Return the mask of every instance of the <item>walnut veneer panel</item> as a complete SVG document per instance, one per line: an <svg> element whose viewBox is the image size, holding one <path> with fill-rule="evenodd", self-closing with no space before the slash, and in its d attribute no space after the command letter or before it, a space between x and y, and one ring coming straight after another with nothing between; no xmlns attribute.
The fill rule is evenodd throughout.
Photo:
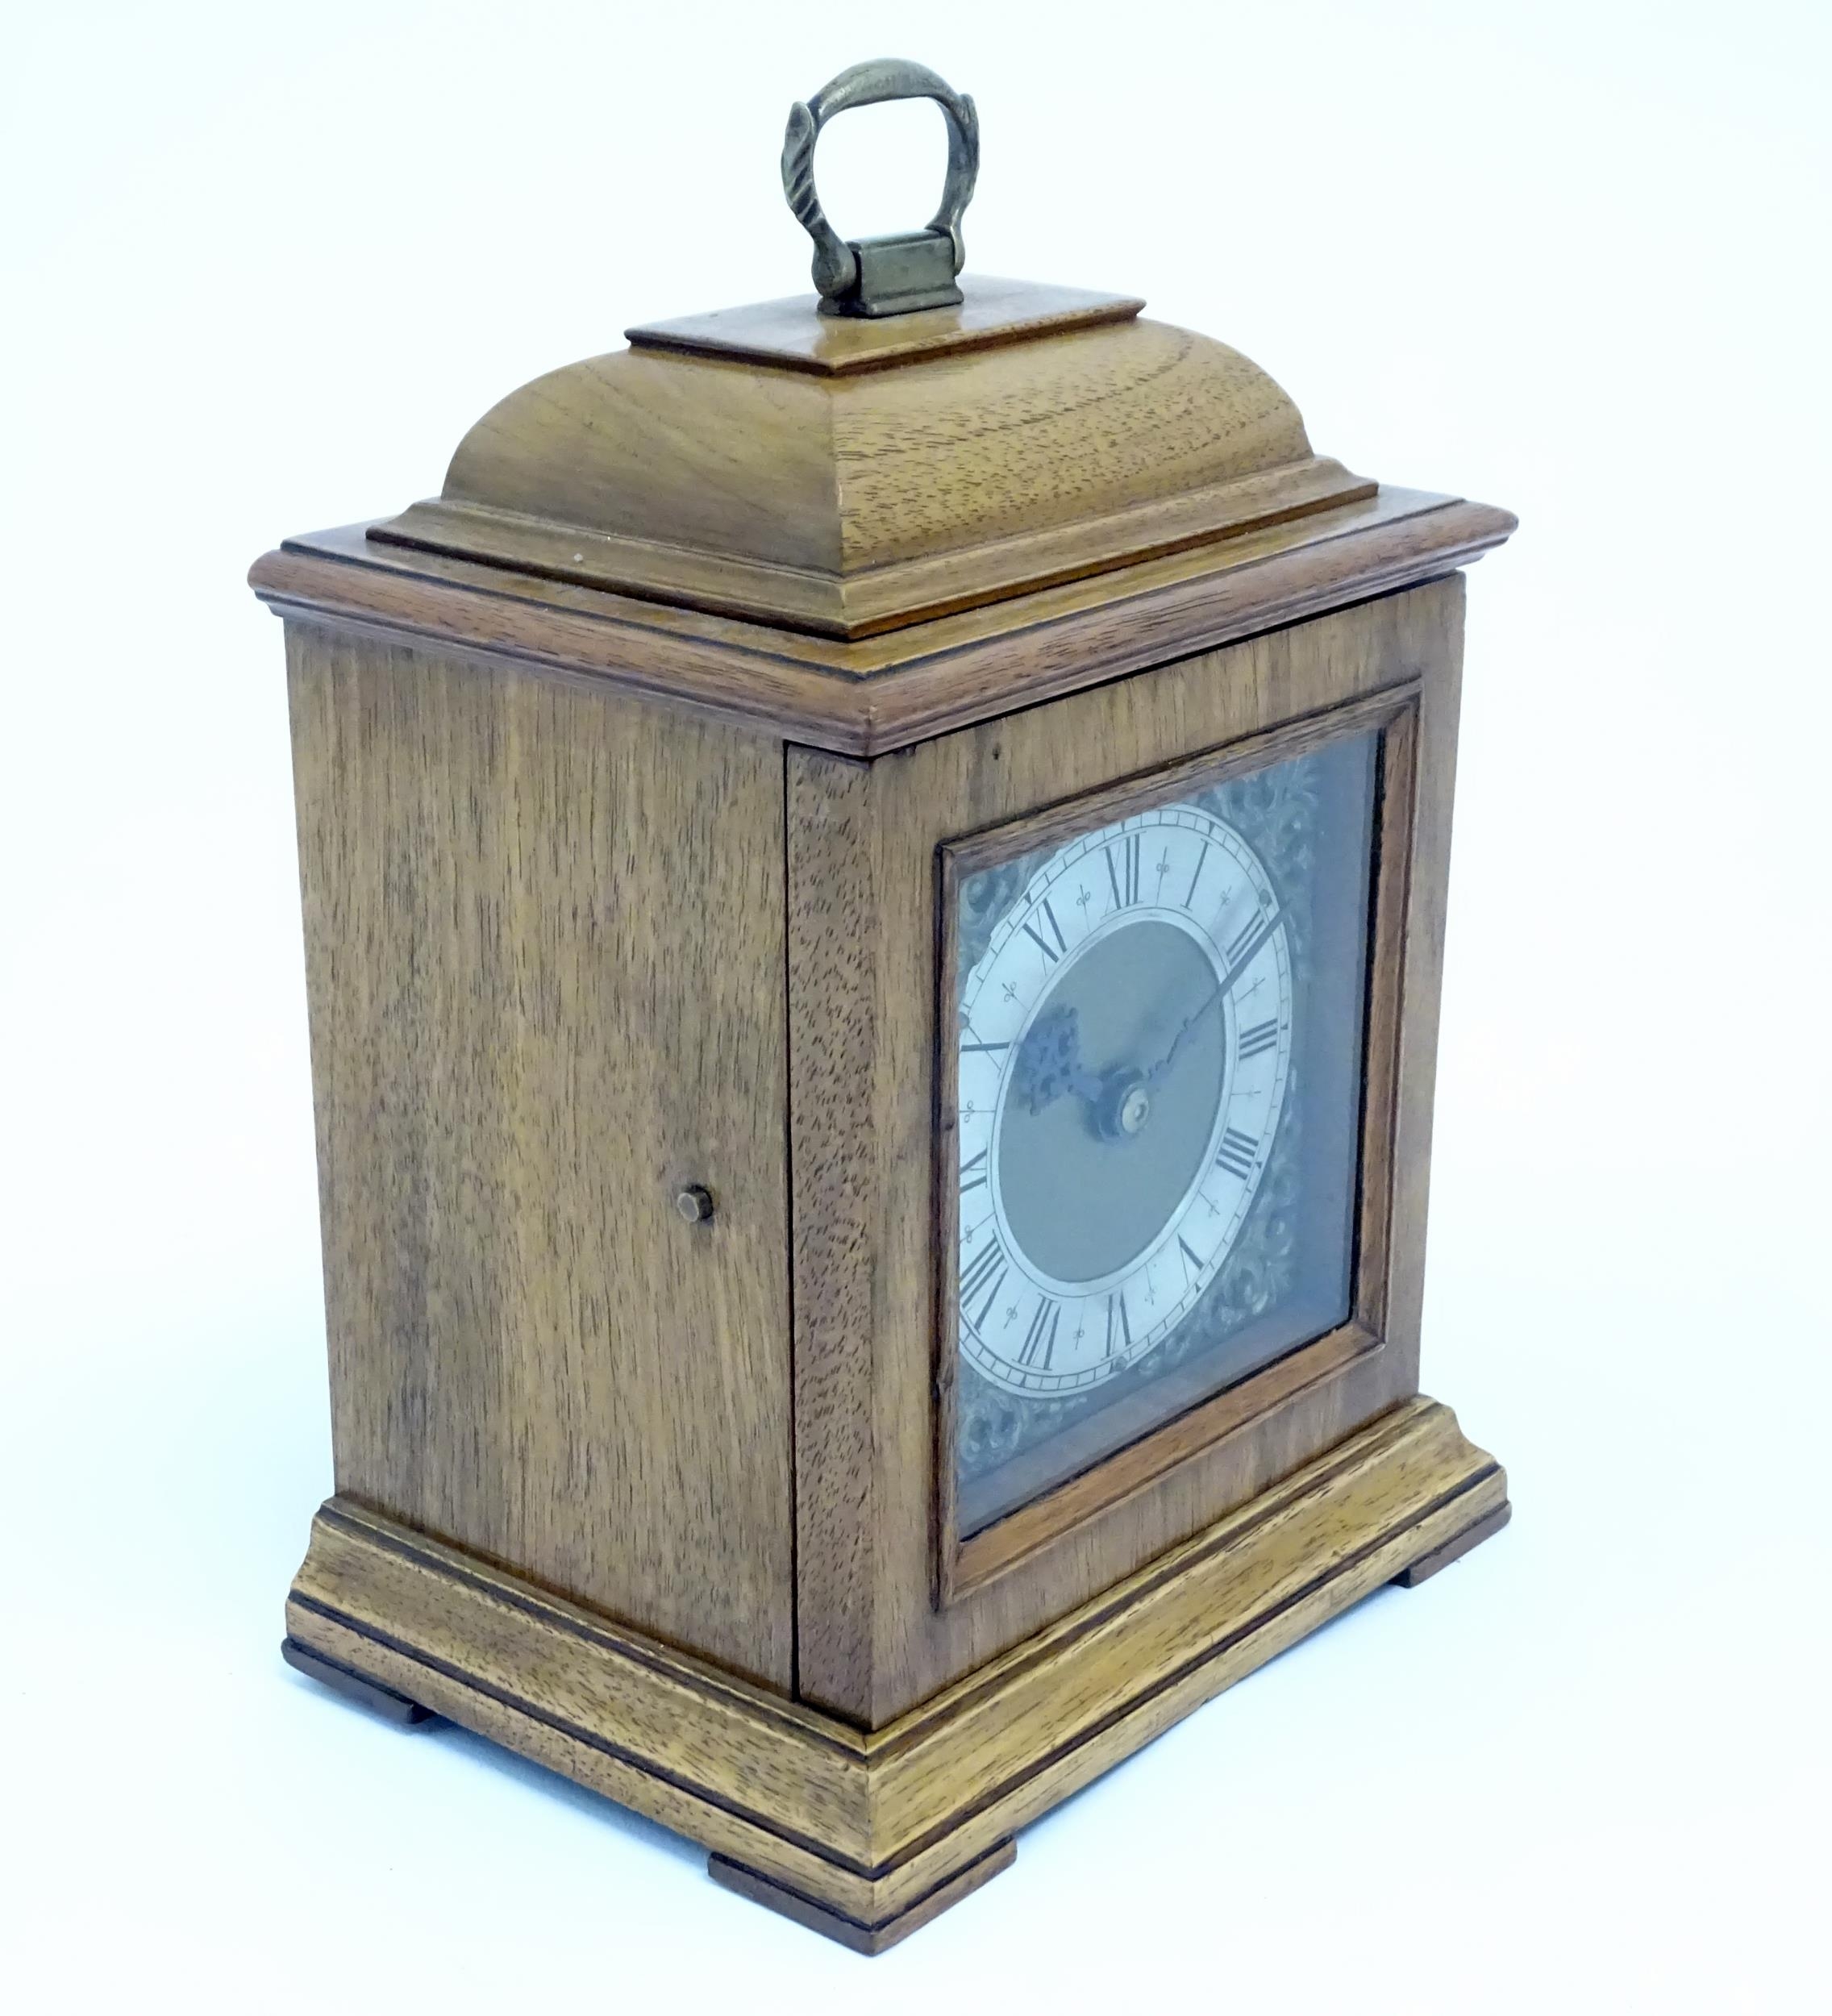
<svg viewBox="0 0 1832 2016"><path fill-rule="evenodd" d="M318 1121L337 1489L412 1526L779 1688L793 1685L792 1506L785 1131L783 783L781 748L764 737L518 669L493 669L291 623L289 668ZM710 1225L685 1223L673 1200L685 1181L707 1185L718 1205Z"/></svg>

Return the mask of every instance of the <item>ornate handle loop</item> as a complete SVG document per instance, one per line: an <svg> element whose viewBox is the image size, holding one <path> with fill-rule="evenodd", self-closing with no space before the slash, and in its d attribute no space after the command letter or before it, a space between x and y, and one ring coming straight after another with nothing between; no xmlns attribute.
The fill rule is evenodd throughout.
<svg viewBox="0 0 1832 2016"><path fill-rule="evenodd" d="M790 209L815 242L813 273L822 313L876 317L958 303L963 298L956 281L964 260L960 219L976 186L979 156L977 119L973 102L925 67L899 60L880 60L853 66L790 111L782 158L783 184ZM889 100L931 98L942 107L948 124L948 163L941 202L930 223L921 231L851 242L841 239L824 215L814 180L814 156L818 134L829 119L846 110Z"/></svg>

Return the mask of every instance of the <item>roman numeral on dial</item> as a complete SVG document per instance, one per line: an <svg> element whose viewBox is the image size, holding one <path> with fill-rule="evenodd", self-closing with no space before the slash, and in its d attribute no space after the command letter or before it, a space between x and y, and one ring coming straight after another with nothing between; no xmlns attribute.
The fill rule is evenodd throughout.
<svg viewBox="0 0 1832 2016"><path fill-rule="evenodd" d="M941 1198L956 1246L955 1298L945 1312L964 1364L1019 1406L1122 1389L1172 1356L1150 1357L1160 1339L1179 1336L1248 1235L1259 1187L1281 1163L1301 1010L1296 1002L1304 910L1289 913L1254 841L1196 798L1124 810L1001 868L997 902L956 918L951 998L940 1004L942 1030L955 1041L945 1065L936 1148L956 1160L956 1193ZM1198 1029L1203 1068L1222 1082L1208 1091L1192 1154L1212 1143L1187 1187L1169 1184L1150 1242L1109 1271L1110 1241L1079 1241L1047 1219L1059 1177L1052 1159L1079 1152L1112 1187L1084 1208L1108 1209L1151 1163L1126 1164L1125 1146L1077 1145L1106 1083L1093 1068L1131 1066L1147 1076L1153 1102L1184 1089L1169 1068ZM1164 918L1183 943L1164 951L1163 971L1131 972L1126 950L1148 916ZM1059 1102L1047 1129L1032 1129L1046 1085ZM1161 980L1167 999L1148 1016L1134 994L1149 996ZM1117 989L1115 1014L1094 1015L1089 1004ZM1088 1027L1076 1041L1072 1010Z"/></svg>
<svg viewBox="0 0 1832 2016"><path fill-rule="evenodd" d="M1006 1258L996 1239L984 1248L961 1270L960 1295L962 1306L976 1331L982 1327L994 1302L1007 1272ZM977 1300L980 1305L976 1314L972 1312L971 1304Z"/></svg>
<svg viewBox="0 0 1832 2016"><path fill-rule="evenodd" d="M1109 843L1103 850L1109 870L1114 908L1135 904L1139 899L1141 835L1135 833L1122 835L1118 843ZM1116 863L1116 843L1119 851Z"/></svg>
<svg viewBox="0 0 1832 2016"><path fill-rule="evenodd" d="M1051 1367L1061 1313L1060 1306L1046 1298L1042 1300L1027 1331L1019 1356L1019 1364L1026 1367L1039 1364L1046 1370Z"/></svg>
<svg viewBox="0 0 1832 2016"><path fill-rule="evenodd" d="M1046 922L1055 942L1053 945L1037 927L1035 921L1027 921L1022 927L1025 933L1035 942L1048 962L1055 963L1067 948L1065 939L1047 897L1040 904L1040 914Z"/></svg>
<svg viewBox="0 0 1832 2016"><path fill-rule="evenodd" d="M1271 927L1271 921L1256 909L1241 931L1226 948L1226 960L1231 978L1258 948L1255 941L1264 937Z"/></svg>
<svg viewBox="0 0 1832 2016"><path fill-rule="evenodd" d="M1238 1056L1243 1061L1252 1058L1276 1046L1279 1034L1277 1021L1274 1018L1240 1031L1238 1046Z"/></svg>
<svg viewBox="0 0 1832 2016"><path fill-rule="evenodd" d="M1250 1175L1260 1143L1252 1137L1230 1127L1225 1131L1215 1158L1217 1165L1243 1181Z"/></svg>
<svg viewBox="0 0 1832 2016"><path fill-rule="evenodd" d="M1201 843L1200 853L1182 906L1187 910L1192 907L1197 888L1201 877L1209 850L1209 842L1205 839Z"/></svg>

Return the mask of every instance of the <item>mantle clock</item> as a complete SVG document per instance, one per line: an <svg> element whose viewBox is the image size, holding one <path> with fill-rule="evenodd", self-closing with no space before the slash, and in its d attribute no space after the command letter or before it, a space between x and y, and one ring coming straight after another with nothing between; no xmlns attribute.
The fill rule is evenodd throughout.
<svg viewBox="0 0 1832 2016"><path fill-rule="evenodd" d="M1466 564L1507 538L1514 520L1482 504L1379 485L1314 452L1293 402L1243 356L1111 295L961 276L961 219L978 160L973 103L914 65L851 70L791 115L784 185L815 244L816 295L663 323L509 396L464 438L439 494L390 519L286 541L251 577L286 627L325 1262L335 1479L287 1604L288 1660L404 1721L450 1717L705 1844L718 1881L864 1951L880 1951L1006 1867L1021 1827L1276 1652L1385 1582L1416 1583L1505 1522L1505 1476L1418 1383L1427 1177ZM826 223L810 167L821 124L847 106L917 94L940 105L951 141L943 206L922 231L848 244Z"/></svg>

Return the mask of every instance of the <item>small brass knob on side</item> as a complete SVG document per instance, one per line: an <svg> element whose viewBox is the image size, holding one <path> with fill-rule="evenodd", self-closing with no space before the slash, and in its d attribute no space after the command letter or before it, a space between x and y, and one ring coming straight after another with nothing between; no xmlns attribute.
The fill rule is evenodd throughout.
<svg viewBox="0 0 1832 2016"><path fill-rule="evenodd" d="M676 1207L683 1219L690 1223L707 1223L713 1218L714 1213L714 1201L711 1193L706 1187L697 1185L687 1185L679 1190L675 1199Z"/></svg>

